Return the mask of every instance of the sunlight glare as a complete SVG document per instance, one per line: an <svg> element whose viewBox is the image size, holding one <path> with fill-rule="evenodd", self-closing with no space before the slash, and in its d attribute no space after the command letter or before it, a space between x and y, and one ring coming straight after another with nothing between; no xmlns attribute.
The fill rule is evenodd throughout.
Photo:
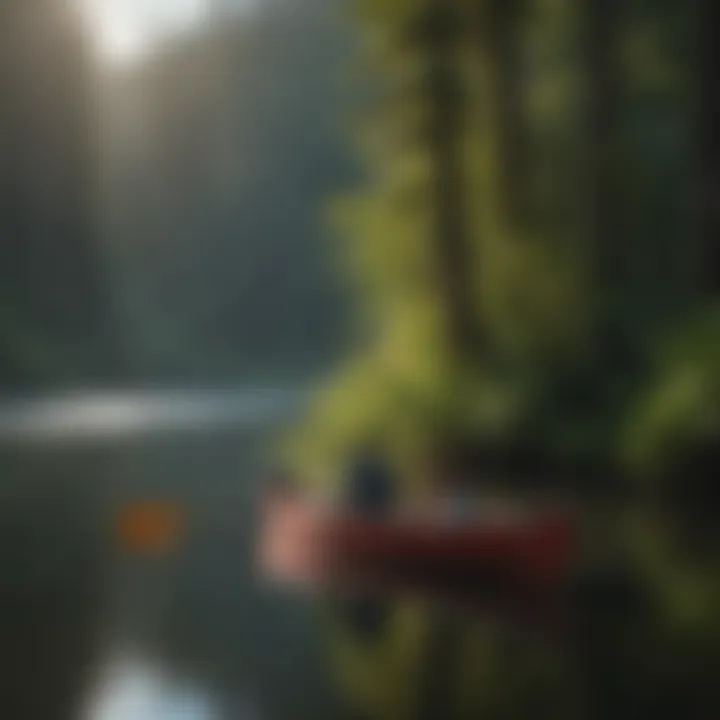
<svg viewBox="0 0 720 720"><path fill-rule="evenodd" d="M206 18L211 4L209 0L82 0L86 17L98 45L100 52L111 61L119 63L131 62L150 50L157 43L169 37L191 29L202 24Z"/></svg>

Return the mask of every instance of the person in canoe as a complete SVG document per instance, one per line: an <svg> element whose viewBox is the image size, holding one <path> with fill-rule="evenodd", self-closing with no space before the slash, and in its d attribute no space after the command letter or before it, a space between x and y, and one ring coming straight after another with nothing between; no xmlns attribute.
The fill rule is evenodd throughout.
<svg viewBox="0 0 720 720"><path fill-rule="evenodd" d="M371 517L385 517L394 511L396 506L397 496L397 481L388 465L372 444L366 444L355 453L346 471L343 490L342 503L345 509L355 514Z"/></svg>
<svg viewBox="0 0 720 720"><path fill-rule="evenodd" d="M396 510L397 498L397 480L389 466L377 449L375 443L366 443L355 452L347 468L343 480L341 504L344 510L353 514L371 519L386 518ZM360 594L356 596L346 598L336 606L337 619L357 637L369 640L379 637L389 621L391 607L387 602Z"/></svg>

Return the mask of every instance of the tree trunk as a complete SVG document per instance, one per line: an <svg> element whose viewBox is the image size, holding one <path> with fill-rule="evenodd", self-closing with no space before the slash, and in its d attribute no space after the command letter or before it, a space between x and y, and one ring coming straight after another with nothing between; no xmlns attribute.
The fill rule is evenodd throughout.
<svg viewBox="0 0 720 720"><path fill-rule="evenodd" d="M720 98L717 87L717 73L720 66L720 4L715 0L696 0L697 46L698 50L696 78L695 199L697 206L696 218L698 238L698 265L703 276L702 281L704 288L711 296L716 297L720 294Z"/></svg>
<svg viewBox="0 0 720 720"><path fill-rule="evenodd" d="M589 234L593 264L600 286L605 288L617 275L621 245L619 236L619 203L616 138L619 98L619 82L617 30L617 18L620 0L582 0L583 39L585 54L586 88L587 193Z"/></svg>
<svg viewBox="0 0 720 720"><path fill-rule="evenodd" d="M431 194L433 206L432 242L439 275L440 291L444 310L445 328L449 346L459 357L470 357L477 349L478 331L474 310L472 257L467 224L462 157L463 113L463 96L457 62L457 46L460 17L447 0L427 0L424 38L427 63L427 96L429 107L428 133L433 170Z"/></svg>
<svg viewBox="0 0 720 720"><path fill-rule="evenodd" d="M524 87L520 41L520 16L522 0L481 0L481 11L479 15L481 27L478 35L482 52L487 55L490 73L491 95L491 106L494 112L493 135L497 147L496 156L498 161L500 200L500 209L505 222L511 227L521 224L527 209L527 135L524 120Z"/></svg>

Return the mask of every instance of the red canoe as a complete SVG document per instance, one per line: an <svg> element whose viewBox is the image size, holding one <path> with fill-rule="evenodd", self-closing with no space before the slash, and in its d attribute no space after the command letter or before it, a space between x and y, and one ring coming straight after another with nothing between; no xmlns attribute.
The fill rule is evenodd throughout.
<svg viewBox="0 0 720 720"><path fill-rule="evenodd" d="M540 510L501 514L487 511L459 519L422 516L367 520L327 508L306 498L275 496L265 506L259 558L264 572L281 581L330 590L358 588L386 593L405 590L475 602L492 599L505 603L510 596L531 605L554 594L562 586L574 554L575 530L572 514L557 510Z"/></svg>

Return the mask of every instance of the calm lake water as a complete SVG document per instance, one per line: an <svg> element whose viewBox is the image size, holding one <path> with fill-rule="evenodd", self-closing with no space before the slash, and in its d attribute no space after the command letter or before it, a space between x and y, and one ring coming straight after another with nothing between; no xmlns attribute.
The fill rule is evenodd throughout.
<svg viewBox="0 0 720 720"><path fill-rule="evenodd" d="M319 614L312 602L271 591L256 577L252 555L259 470L271 455L272 441L303 405L303 392L276 390L91 394L79 393L0 405L0 551L3 575L0 587L0 715L11 720L232 720L255 719L299 720L337 718L337 707L323 649ZM185 540L173 555L156 560L126 554L113 543L114 510L134 498L170 498L189 510L189 526Z"/></svg>

